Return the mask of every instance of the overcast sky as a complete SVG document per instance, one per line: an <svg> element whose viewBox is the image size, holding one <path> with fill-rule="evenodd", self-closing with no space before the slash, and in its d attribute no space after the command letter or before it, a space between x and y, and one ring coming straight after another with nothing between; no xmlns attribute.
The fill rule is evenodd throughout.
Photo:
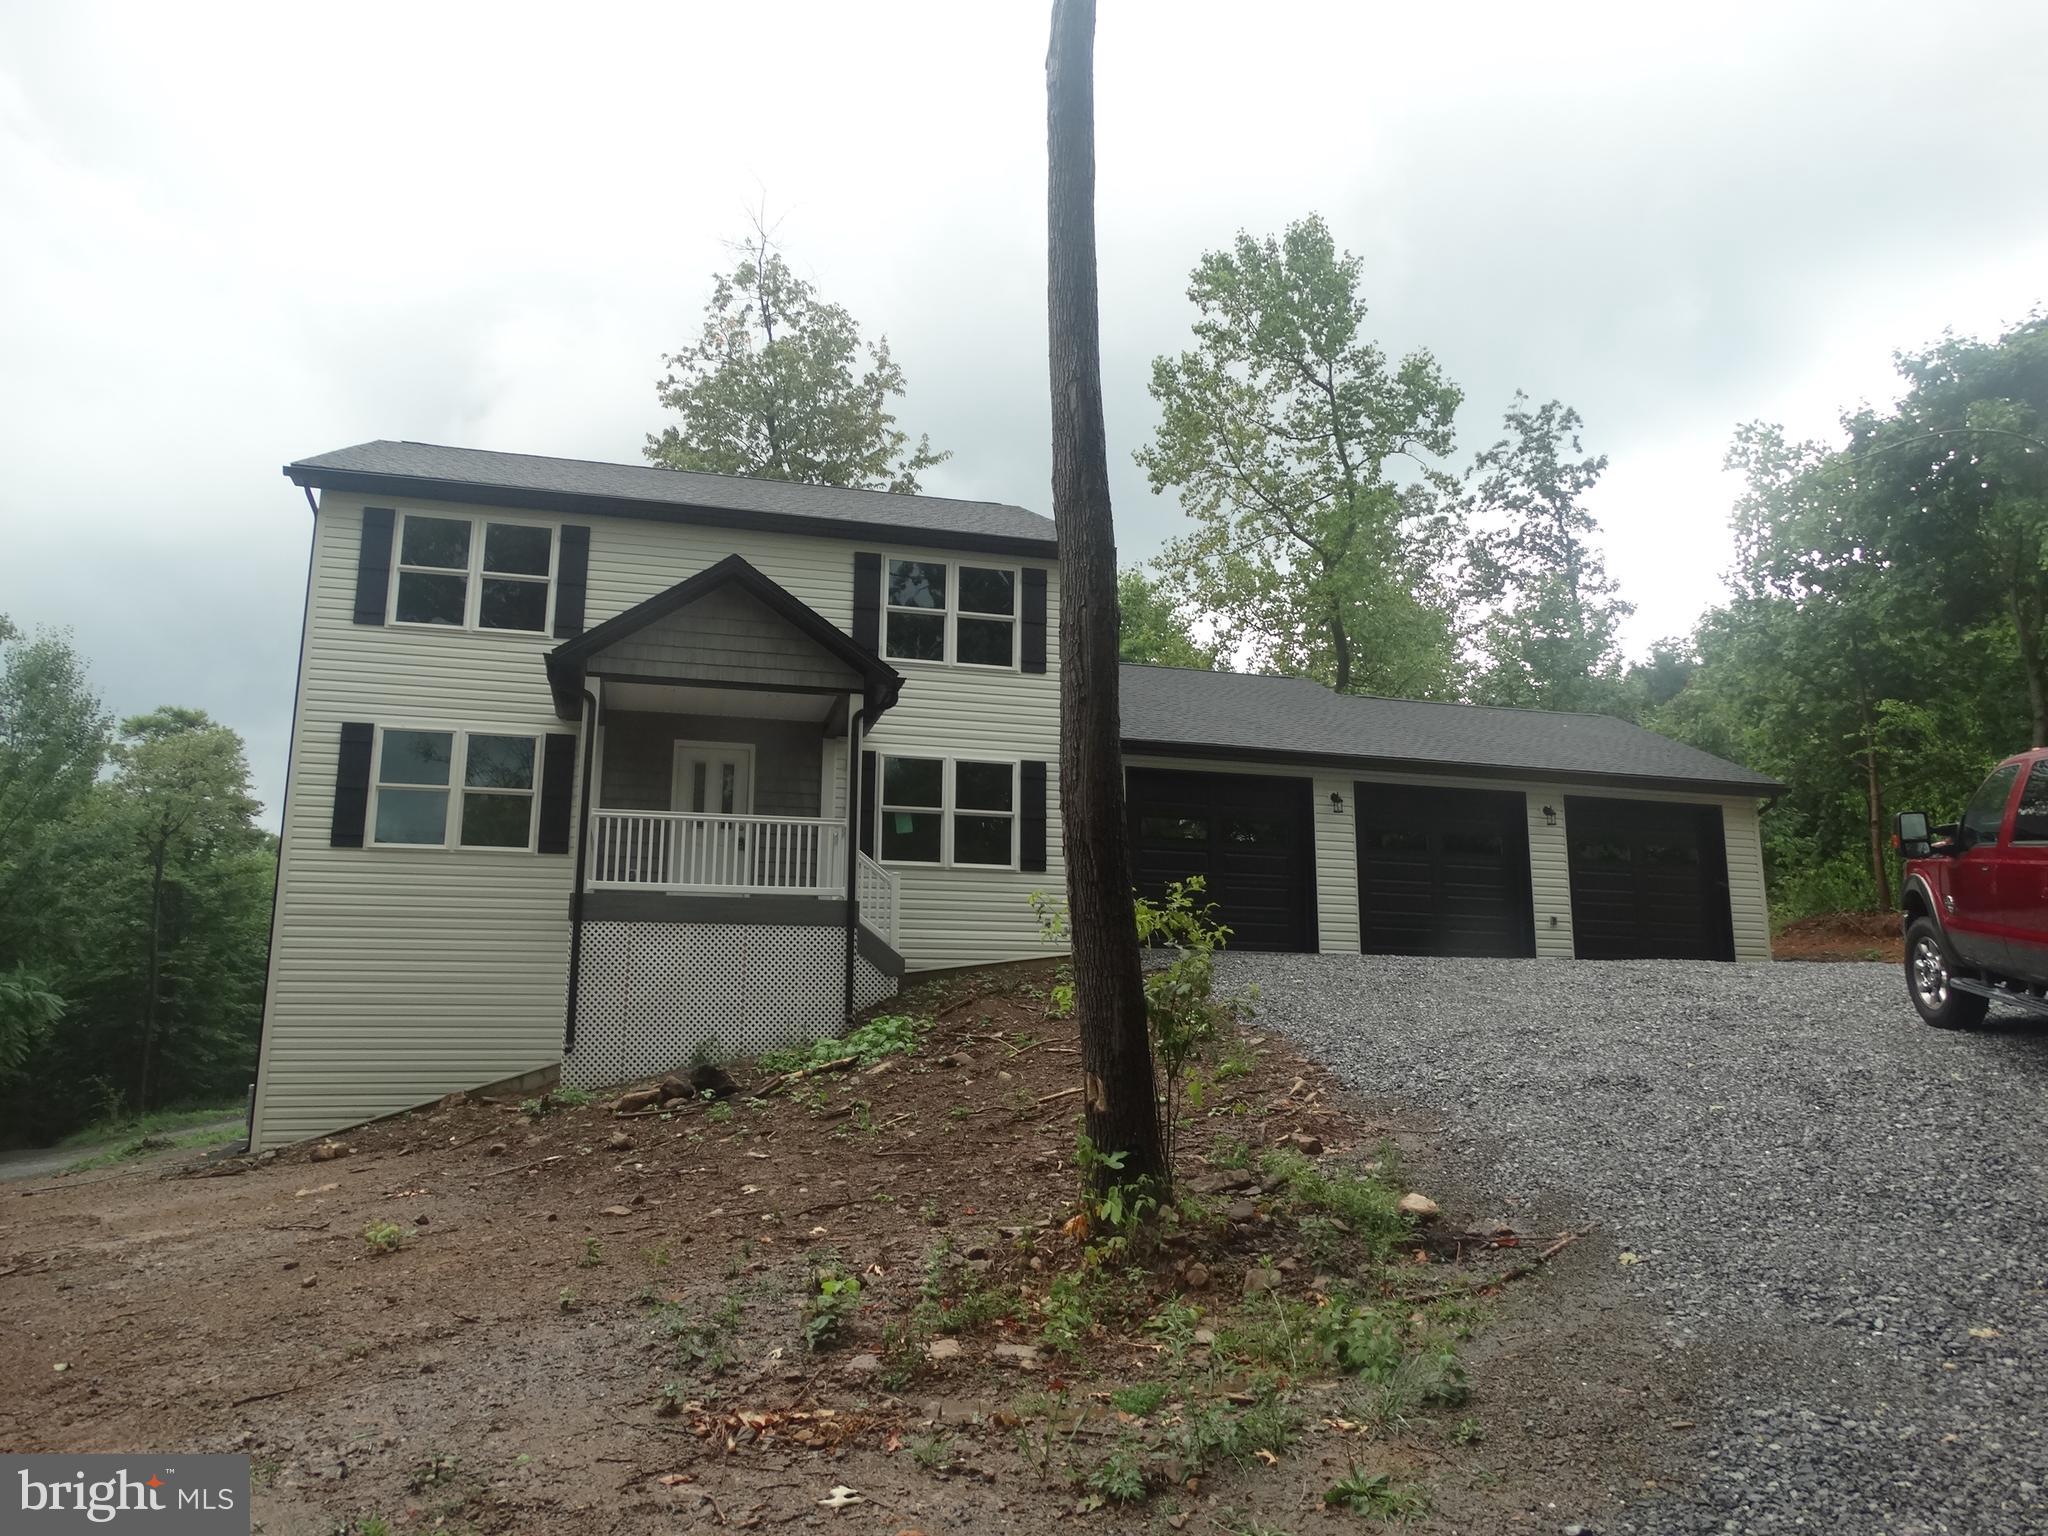
<svg viewBox="0 0 2048 1536"><path fill-rule="evenodd" d="M927 488L1049 509L1044 321L1043 3L935 4L248 7L0 2L0 613L73 630L111 709L198 705L245 732L262 797L281 794L310 518L283 462L375 436L629 461L661 419L651 391L661 355L694 334L722 247L764 195L794 264L893 346L911 384L901 421L956 454ZM1148 362L1187 341L1186 275L1202 250L1316 210L1364 261L1377 336L1392 353L1427 346L1465 390L1464 444L1489 442L1514 388L1576 404L1612 467L1597 497L1612 568L1638 607L1630 647L1684 630L1719 593L1732 486L1718 466L1733 424L1762 415L1817 434L1850 402L1889 397L1891 350L2015 321L2048 296L2048 119L2040 97L2048 8L2037 4L1615 6L1103 3L1097 64L1104 385L1124 558L1150 555L1182 522L1130 463L1152 426Z"/></svg>

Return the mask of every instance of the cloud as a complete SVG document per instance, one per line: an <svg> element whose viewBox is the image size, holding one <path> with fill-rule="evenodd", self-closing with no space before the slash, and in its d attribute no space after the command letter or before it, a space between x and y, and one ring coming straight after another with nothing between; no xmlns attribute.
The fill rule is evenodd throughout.
<svg viewBox="0 0 2048 1536"><path fill-rule="evenodd" d="M893 345L912 385L902 422L956 452L931 488L1045 506L1049 473L1044 318L1042 7L763 5L719 11L696 7L16 7L0 16L0 207L0 612L73 627L113 708L193 703L245 731L266 801L281 793L308 526L303 500L276 472L286 459L378 435L631 460L652 427L659 357L693 332L722 244L764 197L797 264ZM2019 317L2041 297L2048 211L2031 191L2048 139L2034 78L2048 16L2033 6L1430 7L1158 5L1105 6L1099 37L1099 205L1105 386L1121 544L1128 558L1156 551L1178 520L1129 462L1154 420L1144 386L1152 356L1186 344L1186 275L1202 249L1318 209L1365 262L1378 337L1393 351L1427 346L1466 389L1465 443L1488 441L1514 388L1575 403L1613 467L1599 495L1614 570L1639 608L1631 643L1682 630L1716 593L1730 492L1718 460L1735 421L1763 414L1816 433L1858 397L1885 395L1890 349Z"/></svg>

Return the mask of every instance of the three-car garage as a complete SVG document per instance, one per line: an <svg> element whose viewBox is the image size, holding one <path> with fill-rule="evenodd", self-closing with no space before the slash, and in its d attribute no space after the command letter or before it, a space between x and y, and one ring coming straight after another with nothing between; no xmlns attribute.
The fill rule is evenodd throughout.
<svg viewBox="0 0 2048 1536"><path fill-rule="evenodd" d="M1236 949L1475 957L1766 959L1770 953L1757 806L1778 787L1762 776L1614 718L1340 696L1302 679L1131 666L1123 670L1128 833L1134 886L1155 898L1172 882L1199 875Z"/></svg>

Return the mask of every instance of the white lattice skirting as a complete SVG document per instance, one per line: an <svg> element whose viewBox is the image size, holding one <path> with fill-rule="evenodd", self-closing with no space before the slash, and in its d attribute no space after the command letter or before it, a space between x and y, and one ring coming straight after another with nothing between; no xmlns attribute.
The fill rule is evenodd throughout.
<svg viewBox="0 0 2048 1536"><path fill-rule="evenodd" d="M727 1060L824 1039L840 1032L844 999L845 932L841 928L590 921L583 928L576 1044L563 1063L563 1080L570 1086L594 1088L652 1077L691 1066L697 1059ZM855 1006L864 1009L897 992L897 983L861 957L856 957Z"/></svg>

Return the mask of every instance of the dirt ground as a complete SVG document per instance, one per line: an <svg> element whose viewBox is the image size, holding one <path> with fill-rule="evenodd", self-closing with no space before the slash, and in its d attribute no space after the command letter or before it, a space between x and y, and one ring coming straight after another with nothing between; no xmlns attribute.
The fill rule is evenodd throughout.
<svg viewBox="0 0 2048 1536"><path fill-rule="evenodd" d="M1904 948L1901 918L1897 912L1832 913L1794 921L1777 930L1772 939L1772 954L1778 960L1831 961L1876 961L1903 965Z"/></svg>
<svg viewBox="0 0 2048 1536"><path fill-rule="evenodd" d="M691 1102L623 1121L601 1104L534 1114L513 1102L474 1102L402 1117L346 1134L347 1156L136 1169L0 1190L0 1442L17 1451L186 1449L252 1456L257 1529L271 1533L582 1532L833 1527L856 1532L962 1532L1070 1521L1103 1529L1282 1533L1371 1529L1374 1519L1327 1507L1324 1492L1352 1470L1388 1479L1420 1531L1494 1532L1601 1525L1618 1501L1683 1486L1697 1449L1688 1403L1698 1363L1673 1354L1619 1283L1614 1246L1594 1230L1514 1279L1561 1231L1550 1211L1500 1208L1457 1154L1459 1128L1393 1105L1364 1105L1254 1025L1219 1047L1181 1143L1180 1183L1214 1197L1160 1255L1112 1282L1117 1297L1065 1353L1048 1348L1047 1320L1088 1236L1074 1234L1078 1063L1071 1025L1046 1017L1044 967L954 977L892 1005L937 1019L918 1050L872 1069L819 1075L761 1101ZM1314 1368L1247 1371L1231 1355L1232 1329L1259 1305L1309 1316L1354 1283L1420 1348L1454 1343L1470 1396L1374 1396ZM1321 1274L1285 1218L1288 1192L1233 1163L1299 1132L1315 1169L1374 1167L1440 1202L1444 1215L1357 1276ZM1293 1425L1279 1445L1162 1479L1154 1456L1143 1501L1104 1499L1097 1469L1253 1403L1282 1404ZM858 1277L862 1289L814 1353L804 1341L821 1274ZM965 1309L937 1332L904 1332L920 1294ZM1251 1271L1273 1280L1275 1297L1246 1296Z"/></svg>

